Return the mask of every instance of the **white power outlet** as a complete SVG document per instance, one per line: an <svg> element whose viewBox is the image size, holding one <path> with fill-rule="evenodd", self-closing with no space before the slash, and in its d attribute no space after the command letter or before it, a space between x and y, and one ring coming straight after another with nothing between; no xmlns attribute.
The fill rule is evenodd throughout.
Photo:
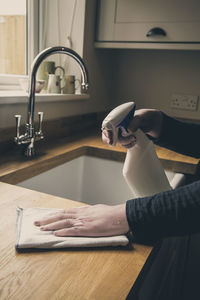
<svg viewBox="0 0 200 300"><path fill-rule="evenodd" d="M173 108L177 109L184 110L196 111L198 107L198 96L189 95L173 94L171 98L171 100L170 107Z"/></svg>

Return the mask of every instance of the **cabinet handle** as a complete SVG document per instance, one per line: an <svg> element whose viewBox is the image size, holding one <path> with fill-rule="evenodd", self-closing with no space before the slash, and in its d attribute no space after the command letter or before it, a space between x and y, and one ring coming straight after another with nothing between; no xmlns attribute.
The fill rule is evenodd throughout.
<svg viewBox="0 0 200 300"><path fill-rule="evenodd" d="M157 35L166 36L166 31L161 28L157 27L151 29L147 32L146 36L149 37L156 36Z"/></svg>

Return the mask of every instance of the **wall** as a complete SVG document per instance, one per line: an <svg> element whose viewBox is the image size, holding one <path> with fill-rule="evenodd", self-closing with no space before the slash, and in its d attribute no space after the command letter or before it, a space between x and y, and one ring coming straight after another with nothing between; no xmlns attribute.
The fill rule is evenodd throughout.
<svg viewBox="0 0 200 300"><path fill-rule="evenodd" d="M115 62L115 69L113 70L114 78L112 101L113 105L132 99L135 100L138 108L148 107L160 109L173 116L184 118L200 120L200 106L197 111L192 112L183 110L171 109L170 106L171 94L176 93L183 94L200 95L200 51L152 50L113 50L113 54Z"/></svg>

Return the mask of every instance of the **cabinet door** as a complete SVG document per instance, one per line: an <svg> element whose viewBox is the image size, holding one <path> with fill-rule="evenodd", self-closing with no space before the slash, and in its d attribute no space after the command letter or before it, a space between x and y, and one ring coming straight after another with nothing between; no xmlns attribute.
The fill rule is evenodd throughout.
<svg viewBox="0 0 200 300"><path fill-rule="evenodd" d="M118 0L101 0L99 4L99 15L97 39L99 41L132 42L194 42L200 42L200 0ZM151 30L156 28L156 30Z"/></svg>

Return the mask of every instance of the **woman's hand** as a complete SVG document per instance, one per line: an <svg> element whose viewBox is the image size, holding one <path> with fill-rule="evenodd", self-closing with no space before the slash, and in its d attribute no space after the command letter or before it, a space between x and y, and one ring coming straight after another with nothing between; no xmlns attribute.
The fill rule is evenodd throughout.
<svg viewBox="0 0 200 300"><path fill-rule="evenodd" d="M162 126L163 116L162 112L156 109L140 109L135 111L134 117L130 124L129 129L131 132L135 132L136 130L140 128L143 132L148 134L154 138L159 138L160 134L161 134Z"/></svg>
<svg viewBox="0 0 200 300"><path fill-rule="evenodd" d="M136 137L135 139L134 132L135 132L140 128L143 132L148 134L154 138L158 138L161 134L162 126L163 115L161 111L154 109L140 109L135 111L134 117L130 124L128 130L128 134L127 132L123 130L119 130L118 141L123 147L128 148L133 147L136 142ZM102 138L103 142L110 144L112 144L112 132L111 132L104 130L102 133Z"/></svg>
<svg viewBox="0 0 200 300"><path fill-rule="evenodd" d="M136 138L134 134L133 134L129 129L127 133L126 130L120 127L118 137L118 141L116 141L122 145L120 146L126 147L124 148L129 148L133 147L136 142ZM108 144L111 145L113 144L113 141L112 132L107 130L103 130L102 133L102 138L103 142Z"/></svg>
<svg viewBox="0 0 200 300"><path fill-rule="evenodd" d="M64 210L61 211L54 214L53 213L45 218L40 220L37 220L33 223L37 226L40 226L40 230L45 231L53 231L55 236L85 236L89 237L106 236L112 236L124 234L128 232L129 228L126 216L125 204L113 206L103 205L99 204L99 205L90 206L86 206Z"/></svg>

